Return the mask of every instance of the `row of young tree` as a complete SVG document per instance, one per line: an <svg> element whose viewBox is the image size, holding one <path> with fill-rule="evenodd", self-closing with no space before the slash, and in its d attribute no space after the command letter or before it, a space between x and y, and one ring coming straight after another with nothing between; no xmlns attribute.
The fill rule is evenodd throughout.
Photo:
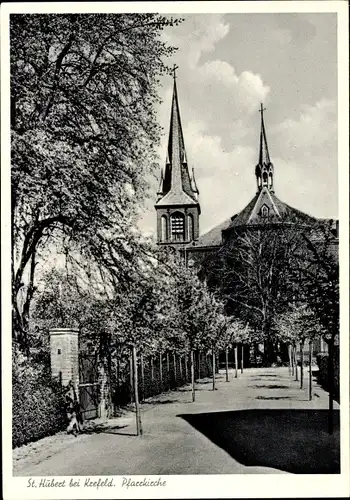
<svg viewBox="0 0 350 500"><path fill-rule="evenodd" d="M50 271L43 276L42 287L33 300L30 339L32 348L48 352L49 329L53 327L78 327L81 333L81 351L98 351L100 361L107 375L109 389L112 390L116 367L121 355L127 356L131 353L141 359L162 357L163 352L190 359L190 367L192 390L192 400L195 401L195 353L211 354L214 375L217 354L220 350L231 349L236 344L249 339L248 327L241 322L227 316L222 303L208 288L205 282L201 281L193 270L186 268L180 256L162 255L153 248L143 244L143 257L139 261L139 267L135 261L128 284L114 286L112 273L109 277L105 272L104 288L90 276L89 288L74 274L67 273L67 269ZM112 408L112 394L109 393L109 407ZM215 374L212 381L215 389Z"/></svg>

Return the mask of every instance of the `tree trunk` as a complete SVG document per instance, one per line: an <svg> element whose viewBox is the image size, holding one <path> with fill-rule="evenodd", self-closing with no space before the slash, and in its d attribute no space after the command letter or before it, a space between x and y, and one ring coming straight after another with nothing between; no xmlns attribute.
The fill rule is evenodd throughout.
<svg viewBox="0 0 350 500"><path fill-rule="evenodd" d="M303 389L304 373L304 365L303 367L304 361L304 342L301 342L300 345L300 388Z"/></svg>
<svg viewBox="0 0 350 500"><path fill-rule="evenodd" d="M179 371L181 382L182 384L183 378L182 362L182 358L180 354L179 359Z"/></svg>
<svg viewBox="0 0 350 500"><path fill-rule="evenodd" d="M168 390L171 390L171 384L170 369L170 365L169 352L167 352L166 355L167 374L167 386Z"/></svg>
<svg viewBox="0 0 350 500"><path fill-rule="evenodd" d="M119 393L120 380L119 382L120 376L120 365L119 352L119 348L117 352L116 367L116 375L117 389Z"/></svg>
<svg viewBox="0 0 350 500"><path fill-rule="evenodd" d="M292 358L291 349L291 345L288 346L288 350L289 366L289 374L291 377L292 373Z"/></svg>
<svg viewBox="0 0 350 500"><path fill-rule="evenodd" d="M159 354L159 365L160 383L160 388L162 392L163 390L163 375L162 358L162 350Z"/></svg>
<svg viewBox="0 0 350 500"><path fill-rule="evenodd" d="M202 378L201 377L201 350L199 350L198 355L198 379Z"/></svg>
<svg viewBox="0 0 350 500"><path fill-rule="evenodd" d="M292 376L294 377L295 368L294 357L294 349L293 345L290 346L291 358L291 362Z"/></svg>
<svg viewBox="0 0 350 500"><path fill-rule="evenodd" d="M191 372L191 376L192 392L192 402L196 401L195 400L195 384L194 365L194 353L192 349L190 355Z"/></svg>
<svg viewBox="0 0 350 500"><path fill-rule="evenodd" d="M142 394L142 400L146 399L145 398L145 387L144 370L144 363L143 354L141 353L140 357L141 375Z"/></svg>
<svg viewBox="0 0 350 500"><path fill-rule="evenodd" d="M213 369L212 384L212 388L214 392L215 390L215 375L216 363L215 350L216 349L212 348L212 361Z"/></svg>
<svg viewBox="0 0 350 500"><path fill-rule="evenodd" d="M173 355L173 362L174 372L174 376L175 388L177 384L177 377L176 360L176 356L174 352Z"/></svg>
<svg viewBox="0 0 350 500"><path fill-rule="evenodd" d="M226 382L230 381L229 380L228 371L228 348L226 345L225 354L225 360L226 376Z"/></svg>
<svg viewBox="0 0 350 500"><path fill-rule="evenodd" d="M187 383L188 380L188 358L186 354L185 356L185 379Z"/></svg>
<svg viewBox="0 0 350 500"><path fill-rule="evenodd" d="M154 380L154 360L152 355L150 360L151 370L151 379L153 383Z"/></svg>
<svg viewBox="0 0 350 500"><path fill-rule="evenodd" d="M236 343L235 345L234 352L235 368L235 378L238 378L238 348Z"/></svg>
<svg viewBox="0 0 350 500"><path fill-rule="evenodd" d="M313 400L312 399L312 353L313 345L311 341L309 343L309 401Z"/></svg>
<svg viewBox="0 0 350 500"><path fill-rule="evenodd" d="M242 342L241 349L241 373L243 373L244 361L244 345Z"/></svg>
<svg viewBox="0 0 350 500"><path fill-rule="evenodd" d="M136 348L134 344L132 347L133 373L133 377L134 397L135 403L136 421L137 435L142 435L142 426L140 408L139 402L138 387L137 361Z"/></svg>
<svg viewBox="0 0 350 500"><path fill-rule="evenodd" d="M133 366L132 351L129 357L129 364L130 376L129 380L130 388L130 402L132 403L134 400L133 380Z"/></svg>
<svg viewBox="0 0 350 500"><path fill-rule="evenodd" d="M333 407L334 385L334 365L333 361L334 351L334 339L333 336L328 345L328 378L329 400L328 423L328 433L333 434L334 427L333 414Z"/></svg>
<svg viewBox="0 0 350 500"><path fill-rule="evenodd" d="M297 381L299 380L298 373L297 355L297 350L295 345L294 347L294 356L295 372L295 380Z"/></svg>

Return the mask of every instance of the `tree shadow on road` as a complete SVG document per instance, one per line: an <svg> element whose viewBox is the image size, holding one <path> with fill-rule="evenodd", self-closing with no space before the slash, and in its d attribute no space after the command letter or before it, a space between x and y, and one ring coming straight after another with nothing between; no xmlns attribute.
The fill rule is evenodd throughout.
<svg viewBox="0 0 350 500"><path fill-rule="evenodd" d="M82 431L82 434L102 434L100 433L107 434L117 435L132 436L136 436L136 433L119 432L121 428L122 429L129 427L128 425L118 425L110 426L107 424L100 423L96 424L95 423L91 423L88 427L84 427Z"/></svg>
<svg viewBox="0 0 350 500"><path fill-rule="evenodd" d="M275 397L271 396L258 396L254 399L263 400L275 400L290 399L294 399L295 401L295 398L293 398L290 396L279 396Z"/></svg>
<svg viewBox="0 0 350 500"><path fill-rule="evenodd" d="M181 403L181 401L177 399L168 399L164 400L158 400L142 401L142 406L145 405L157 405L168 404Z"/></svg>
<svg viewBox="0 0 350 500"><path fill-rule="evenodd" d="M222 448L241 464L248 466L255 466L268 467L291 473L302 474L334 474L340 472L339 411L334 411L335 430L332 436L327 433L327 410L266 409L256 410L231 411L195 414L188 414L178 415L218 446Z"/></svg>
<svg viewBox="0 0 350 500"><path fill-rule="evenodd" d="M251 387L254 389L285 389L289 389L289 386L283 385L256 385Z"/></svg>

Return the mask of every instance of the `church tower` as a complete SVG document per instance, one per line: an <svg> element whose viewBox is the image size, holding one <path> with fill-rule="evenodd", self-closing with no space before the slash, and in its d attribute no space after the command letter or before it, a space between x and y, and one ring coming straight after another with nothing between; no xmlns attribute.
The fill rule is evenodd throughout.
<svg viewBox="0 0 350 500"><path fill-rule="evenodd" d="M260 140L259 157L259 161L255 168L255 172L257 183L257 192L258 194L265 186L270 192L274 193L274 186L273 182L274 170L272 162L271 164L268 148L263 114L264 110L262 103L260 110L261 116L261 123Z"/></svg>
<svg viewBox="0 0 350 500"><path fill-rule="evenodd" d="M175 69L174 65L173 74L174 81L167 155L165 169L161 171L159 187L155 206L157 217L157 241L159 245L181 249L188 244L198 239L199 235L199 225L200 205L198 200L199 192L196 184L193 168L190 176L187 160L181 123L177 91Z"/></svg>

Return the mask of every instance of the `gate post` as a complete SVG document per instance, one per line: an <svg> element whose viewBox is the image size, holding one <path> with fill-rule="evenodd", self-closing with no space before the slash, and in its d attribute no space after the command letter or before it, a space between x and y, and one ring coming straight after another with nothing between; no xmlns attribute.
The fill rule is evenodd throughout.
<svg viewBox="0 0 350 500"><path fill-rule="evenodd" d="M108 384L107 375L105 368L103 364L102 365L101 363L99 380L100 384L100 388L99 409L99 415L102 420L106 420L107 418L107 413L106 409L107 403L108 398L107 397Z"/></svg>
<svg viewBox="0 0 350 500"><path fill-rule="evenodd" d="M50 338L50 352L51 372L53 377L60 377L63 386L67 386L70 380L72 382L78 398L79 398L79 360L78 356L79 334L79 330L75 328L54 328L49 330Z"/></svg>

